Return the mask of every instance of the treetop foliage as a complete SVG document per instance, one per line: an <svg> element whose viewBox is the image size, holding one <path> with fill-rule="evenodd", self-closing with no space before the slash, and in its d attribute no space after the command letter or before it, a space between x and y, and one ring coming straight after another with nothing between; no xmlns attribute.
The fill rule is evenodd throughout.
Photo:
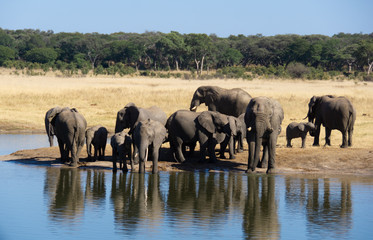
<svg viewBox="0 0 373 240"><path fill-rule="evenodd" d="M44 31L30 29L18 30L6 30L0 28L0 65L10 67L27 63L48 64L52 67L68 66L72 68L83 69L107 69L118 64L119 68L128 67L143 71L158 70L166 71L171 70L189 70L201 74L203 71L225 69L222 73L234 66L249 69L259 69L264 66L267 71L282 72L289 67L296 69L300 72L311 73L310 69L320 69L325 72L330 71L350 72L354 71L371 73L373 62L373 34L354 34L340 33L333 36L316 35L299 35L291 34L270 36L254 35L247 36L241 35L232 35L226 38L222 38L215 35L199 34L182 34L173 31L169 33L153 32L146 32L141 34L120 32L111 34L87 33L88 34Z"/></svg>

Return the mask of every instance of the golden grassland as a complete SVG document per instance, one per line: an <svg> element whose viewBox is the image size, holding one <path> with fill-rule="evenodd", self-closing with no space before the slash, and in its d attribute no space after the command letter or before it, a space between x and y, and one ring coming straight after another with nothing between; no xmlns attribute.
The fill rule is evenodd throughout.
<svg viewBox="0 0 373 240"><path fill-rule="evenodd" d="M114 129L117 111L124 107L128 102L132 102L141 107L159 106L169 115L180 109L188 109L194 92L197 87L204 85L214 85L226 88L242 88L253 96L267 96L277 99L282 105L286 116L282 124L283 131L279 138L279 145L286 145L285 134L286 127L291 121L301 122L308 112L308 101L314 95L320 95L331 94L339 96L344 95L351 100L357 111L357 119L355 124L354 141L354 147L373 148L373 83L346 81L311 81L299 80L255 79L251 81L243 80L196 80L166 79L134 77L114 77L110 76L86 77L31 76L19 75L13 75L0 70L0 133L16 131L35 132L44 132L44 117L47 110L55 106L65 106L77 108L85 117L89 126L100 124L108 128L111 133ZM341 144L341 133L333 131L331 140L333 145ZM300 140L293 144L300 147ZM324 138L325 134L322 130L320 138ZM208 109L203 106L198 111ZM306 145L313 144L310 139ZM321 144L325 143L322 139Z"/></svg>

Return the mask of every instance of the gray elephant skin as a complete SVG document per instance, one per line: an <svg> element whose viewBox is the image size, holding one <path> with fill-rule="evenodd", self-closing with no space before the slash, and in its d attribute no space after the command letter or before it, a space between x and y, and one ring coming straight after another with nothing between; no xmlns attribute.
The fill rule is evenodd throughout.
<svg viewBox="0 0 373 240"><path fill-rule="evenodd" d="M168 129L170 145L174 158L178 162L184 162L185 158L182 151L183 145L194 145L198 140L200 145L200 161L204 161L206 157L206 148L208 150L210 161L214 162L217 160L215 154L215 145L223 142L228 141L230 158L234 158L232 142L232 135L236 133L235 125L231 122L227 115L212 111L206 111L201 113L184 110L178 110L169 117L167 121L166 128Z"/></svg>
<svg viewBox="0 0 373 240"><path fill-rule="evenodd" d="M145 170L145 163L148 159L148 157L152 159L153 163L152 169L152 173L158 173L158 166L159 152L161 147L163 143L167 138L167 131L164 125L160 122L149 119L147 120L138 122L135 127L133 132L134 154L139 154L139 172L144 174Z"/></svg>
<svg viewBox="0 0 373 240"><path fill-rule="evenodd" d="M308 131L312 137L313 135L314 137L315 126L313 123L309 122L303 122L299 123L295 122L292 122L287 126L286 131L287 147L292 147L291 143L292 139L297 138L301 138L302 140L302 148L305 148L306 138Z"/></svg>
<svg viewBox="0 0 373 240"><path fill-rule="evenodd" d="M256 166L265 167L267 164L267 173L273 173L275 168L275 156L277 140L281 130L281 124L284 118L284 113L282 107L278 101L267 97L257 97L252 99L247 107L245 115L245 121L247 128L247 140L249 148L247 173L255 172ZM263 157L261 162L259 162L260 156L260 149L263 144ZM268 156L268 165L266 162Z"/></svg>
<svg viewBox="0 0 373 240"><path fill-rule="evenodd" d="M314 141L313 146L319 146L319 139L321 123L325 128L325 145L331 145L330 140L331 130L339 130L342 134L342 143L341 147L344 148L352 146L352 137L354 128L354 124L356 119L356 113L355 109L350 101L345 97L337 97L329 95L322 96L313 96L310 100L308 104L309 108L307 116L308 117L308 121L314 123L316 128L315 133Z"/></svg>
<svg viewBox="0 0 373 240"><path fill-rule="evenodd" d="M47 111L45 117L45 125L46 131L48 138L48 140L51 148L54 145L53 138L55 134L54 128L52 124L51 125L49 119L52 113L53 115L56 111L57 112L61 111L62 108L58 106L53 108L52 108Z"/></svg>
<svg viewBox="0 0 373 240"><path fill-rule="evenodd" d="M86 132L86 143L88 158L90 160L96 161L97 159L102 160L106 159L105 158L105 152L107 141L108 132L106 128L100 125L98 125L87 129ZM92 145L94 149L94 155L92 158Z"/></svg>
<svg viewBox="0 0 373 240"><path fill-rule="evenodd" d="M115 128L115 132L121 132L123 129L130 128L129 134L131 135L135 125L139 122L150 119L157 121L165 125L167 120L167 116L165 112L161 109L159 107L153 106L149 108L142 108L138 107L133 103L128 103L124 108L118 111L117 115Z"/></svg>
<svg viewBox="0 0 373 240"><path fill-rule="evenodd" d="M81 150L84 145L86 126L87 128L87 123L84 117L74 108L55 108L55 110L50 113L48 119L49 123L53 126L55 134L57 138L61 156L61 162L68 162L69 153L71 153L72 162L71 166L77 167L79 160L79 155Z"/></svg>
<svg viewBox="0 0 373 240"><path fill-rule="evenodd" d="M124 130L122 131L114 134L111 138L111 142L110 142L112 149L113 172L117 172L117 159L119 159L119 169L123 171L124 172L128 172L128 170L126 162L127 156L130 161L131 169L132 171L134 168L134 164L132 160L131 149L132 139Z"/></svg>
<svg viewBox="0 0 373 240"><path fill-rule="evenodd" d="M216 111L224 114L233 116L237 117L246 111L246 108L252 97L245 91L239 88L230 89L226 89L215 86L201 86L195 91L193 97L191 101L190 110L195 112L199 105L203 103L207 106L209 111Z"/></svg>

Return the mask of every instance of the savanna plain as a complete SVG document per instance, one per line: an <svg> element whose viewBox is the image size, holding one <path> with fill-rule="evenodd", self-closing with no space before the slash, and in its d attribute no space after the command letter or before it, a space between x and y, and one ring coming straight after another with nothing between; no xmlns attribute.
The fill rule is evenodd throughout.
<svg viewBox="0 0 373 240"><path fill-rule="evenodd" d="M74 107L87 119L88 127L100 124L106 127L110 133L114 133L116 113L128 103L133 102L140 107L148 107L155 105L163 109L168 116L180 109L188 109L194 92L201 85L213 85L225 88L241 88L248 92L252 97L267 96L278 100L282 105L285 115L282 125L282 131L278 140L276 156L276 167L278 172L297 172L339 174L352 174L373 175L373 83L348 80L314 80L310 81L302 80L256 79L250 81L229 79L221 80L186 80L169 78L165 79L144 77L115 77L109 76L61 77L53 75L38 76L15 75L2 69L0 73L0 134L9 133L45 133L44 118L46 111L55 106ZM331 146L324 147L325 132L323 126L320 135L320 147L312 147L313 138L308 135L305 149L301 149L301 139L292 139L293 148L286 148L285 127L291 122L302 122L307 114L309 101L312 96L328 95L345 96L351 100L357 112L353 138L353 147L341 150L342 136L338 130L331 131ZM168 144L163 145L159 167L163 171L179 171L205 169L212 171L244 171L247 167L247 144L244 152L237 154L235 160L221 159L215 164L191 162L184 164L179 164L173 161L168 154ZM0 157L1 160L12 160L36 164L55 163L59 155L57 147L28 150L20 150L10 155ZM92 163L84 163L85 166L92 166L111 167L111 161L103 161ZM108 143L106 151L107 160L111 159L111 148ZM87 155L84 147L80 157L84 159ZM198 111L208 110L204 105L199 107ZM151 162L147 162L147 168L151 167Z"/></svg>

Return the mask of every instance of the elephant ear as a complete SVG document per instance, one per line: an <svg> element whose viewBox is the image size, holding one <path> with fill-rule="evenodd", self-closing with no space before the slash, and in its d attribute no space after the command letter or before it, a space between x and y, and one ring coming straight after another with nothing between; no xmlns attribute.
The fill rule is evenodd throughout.
<svg viewBox="0 0 373 240"><path fill-rule="evenodd" d="M132 126L133 127L137 121L139 117L139 109L135 106L129 106L128 108L127 106L126 113L127 119L125 119L129 122L130 126Z"/></svg>
<svg viewBox="0 0 373 240"><path fill-rule="evenodd" d="M48 115L46 118L47 118L47 121L53 125L56 117L64 110L66 110L66 108L63 108L57 107L52 109L51 108L50 112L48 111L49 114Z"/></svg>
<svg viewBox="0 0 373 240"><path fill-rule="evenodd" d="M206 112L202 112L197 118L197 120L200 126L210 133L216 133L216 126L214 125L213 118L211 112L205 111Z"/></svg>

